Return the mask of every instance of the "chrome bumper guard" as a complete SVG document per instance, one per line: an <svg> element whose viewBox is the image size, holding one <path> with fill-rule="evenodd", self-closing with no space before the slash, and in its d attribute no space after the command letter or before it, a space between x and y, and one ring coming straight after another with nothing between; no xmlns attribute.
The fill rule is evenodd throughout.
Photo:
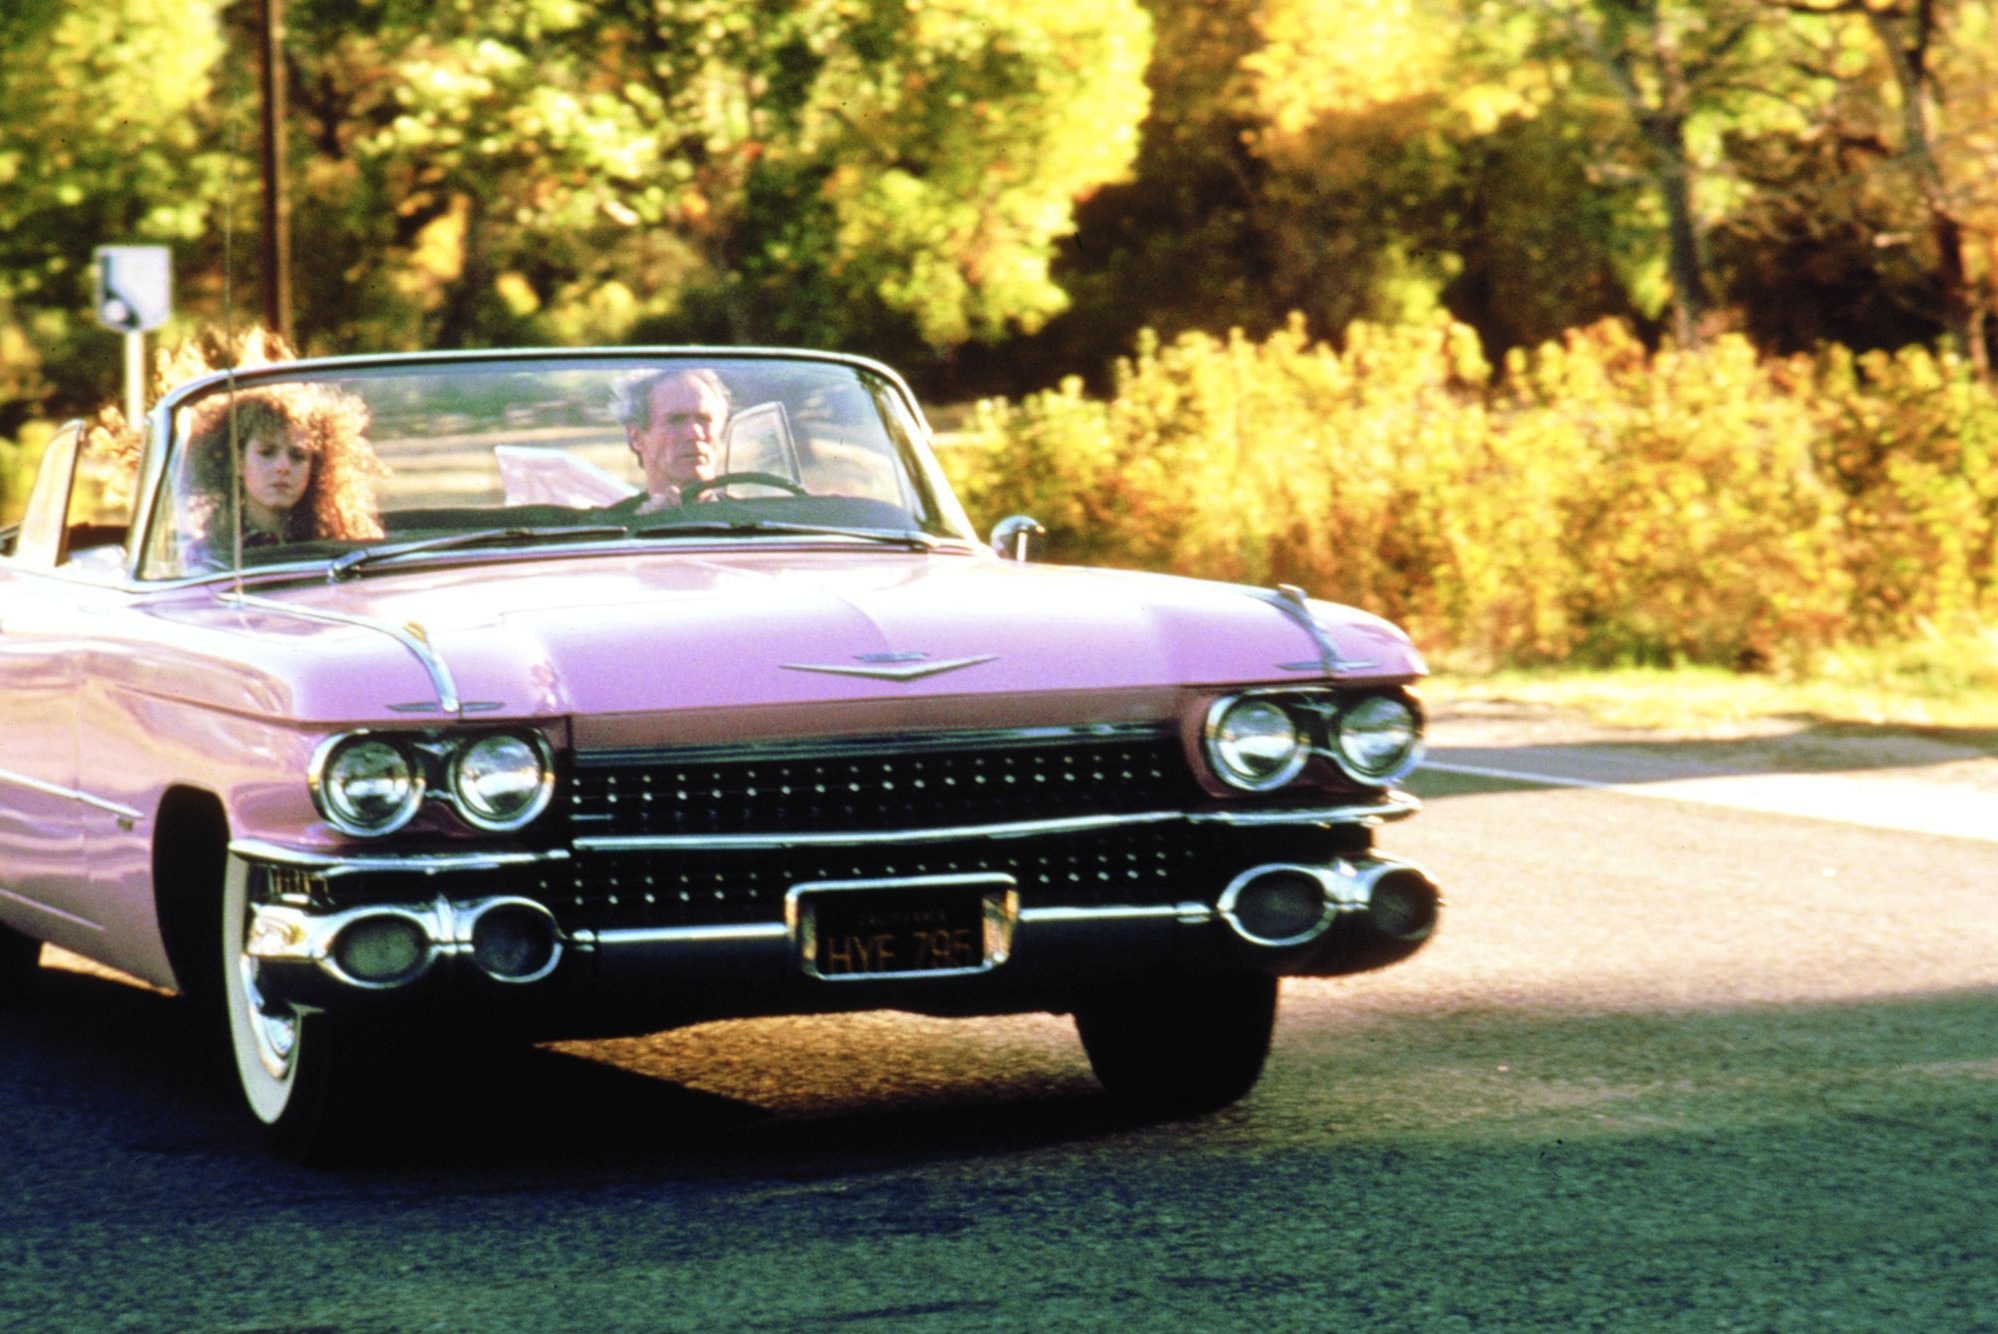
<svg viewBox="0 0 1998 1334"><path fill-rule="evenodd" d="M270 992L305 1004L335 1003L341 994L394 992L440 972L486 979L507 989L531 987L587 960L598 986L610 992L724 994L766 986L836 988L858 981L891 988L935 988L951 977L999 985L1058 986L1114 968L1139 972L1149 967L1249 967L1287 974L1335 974L1371 968L1413 952L1431 933L1442 896L1419 867L1389 858L1369 857L1323 864L1269 863L1243 871L1215 900L1149 905L1023 907L1006 877L965 877L981 889L982 958L970 967L830 976L813 961L814 915L799 908L812 894L854 890L907 895L939 889L949 876L798 886L781 922L564 932L545 905L516 895L373 904L328 913L281 900L254 905L244 948L263 970ZM281 850L243 843L231 855L261 862L278 876L309 866L318 874L352 873L356 863L268 853ZM460 858L433 870L474 871L495 865L495 858ZM412 870L409 860L378 858L367 869Z"/></svg>

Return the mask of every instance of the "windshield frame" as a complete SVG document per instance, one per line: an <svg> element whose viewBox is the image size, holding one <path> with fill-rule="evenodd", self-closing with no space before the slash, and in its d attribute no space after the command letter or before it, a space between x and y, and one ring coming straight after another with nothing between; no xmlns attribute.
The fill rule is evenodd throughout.
<svg viewBox="0 0 1998 1334"><path fill-rule="evenodd" d="M888 391L886 403L870 390L885 418L884 427L907 469L906 482L941 533L929 533L943 550L961 542L976 551L984 550L935 457L933 432L917 398L898 371L869 357L807 349L685 345L663 346L494 349L447 352L386 353L301 359L222 371L182 384L163 397L149 414L128 546L130 578L151 585L194 582L253 575L325 571L336 557L320 553L298 561L281 560L232 569L164 572L148 567L153 563L158 524L172 520L174 507L167 497L176 453L186 445L178 436L183 410L206 396L301 380L329 381L391 375L398 371L435 374L459 365L468 368L518 367L636 369L673 363L814 363L852 371L863 389L870 378ZM661 546L657 535L633 540L648 550ZM505 546L485 549L487 556L504 554ZM387 537L372 545L392 545L398 539ZM742 536L720 539L740 545Z"/></svg>

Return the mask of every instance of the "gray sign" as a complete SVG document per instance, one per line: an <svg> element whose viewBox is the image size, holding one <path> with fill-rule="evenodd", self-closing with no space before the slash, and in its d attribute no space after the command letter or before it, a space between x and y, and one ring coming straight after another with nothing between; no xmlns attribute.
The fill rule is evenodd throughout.
<svg viewBox="0 0 1998 1334"><path fill-rule="evenodd" d="M95 311L98 321L112 331L126 333L148 332L163 325L172 311L170 250L163 246L124 245L99 247L94 251L95 273Z"/></svg>

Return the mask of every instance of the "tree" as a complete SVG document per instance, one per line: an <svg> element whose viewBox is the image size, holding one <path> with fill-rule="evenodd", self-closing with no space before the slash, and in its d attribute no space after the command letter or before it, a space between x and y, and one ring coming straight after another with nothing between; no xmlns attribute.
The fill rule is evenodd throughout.
<svg viewBox="0 0 1998 1334"><path fill-rule="evenodd" d="M53 402L71 408L96 400L117 375L119 342L92 325L90 253L95 244L167 243L182 251L212 228L226 163L212 148L207 98L224 43L215 4L205 0L108 0L84 5L51 0L10 0L0 11L0 339L9 345L0 390L0 434L12 434L21 419Z"/></svg>
<svg viewBox="0 0 1998 1334"><path fill-rule="evenodd" d="M1189 329L1264 335L1284 327L1292 311L1335 340L1352 320L1428 319L1442 308L1475 327L1494 349L1539 341L1605 316L1633 316L1657 234L1629 174L1602 170L1599 146L1621 140L1621 117L1600 100L1566 95L1574 80L1541 51L1545 26L1531 10L1471 0L1152 0L1158 52L1148 78L1154 94L1134 182L1104 190L1080 210L1077 242L1058 272L1076 297L1074 311L1006 359L1048 383L1077 370L1094 373L1146 326L1168 337Z"/></svg>
<svg viewBox="0 0 1998 1334"><path fill-rule="evenodd" d="M379 341L670 336L947 347L1036 325L1064 303L1047 270L1076 198L1127 171L1143 106L1149 27L1131 0L894 3L889 0L495 0L474 10L397 1L293 0L294 102L311 125L309 175L327 205L318 224L347 232L330 245L365 288L334 318L319 327L369 327Z"/></svg>
<svg viewBox="0 0 1998 1334"><path fill-rule="evenodd" d="M1703 318L1713 303L1705 241L1708 222L1721 209L1718 200L1702 198L1702 170L1720 168L1718 146L1727 129L1774 112L1780 115L1797 90L1788 48L1791 35L1752 0L1536 0L1536 9L1546 20L1544 57L1575 64L1580 90L1596 89L1619 105L1634 133L1637 151L1629 160L1653 189L1662 221L1673 331L1683 346L1699 342Z"/></svg>
<svg viewBox="0 0 1998 1334"><path fill-rule="evenodd" d="M1998 11L1979 0L1838 0L1829 4L1798 0L1784 6L1798 13L1847 17L1862 24L1887 75L1881 104L1893 114L1884 129L1895 150L1883 164L1911 185L1920 206L1936 279L1941 323L1963 350L1981 379L1991 375L1989 322L1998 305L1998 49Z"/></svg>

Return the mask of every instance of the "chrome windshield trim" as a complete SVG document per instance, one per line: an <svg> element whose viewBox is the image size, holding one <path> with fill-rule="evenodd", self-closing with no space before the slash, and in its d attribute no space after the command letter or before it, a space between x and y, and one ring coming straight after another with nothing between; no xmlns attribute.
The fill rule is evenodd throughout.
<svg viewBox="0 0 1998 1334"><path fill-rule="evenodd" d="M486 871L564 861L571 855L565 848L536 851L390 855L373 854L357 855L313 849L301 849L257 839L241 839L230 842L229 852L246 860L319 871L329 876L366 873Z"/></svg>
<svg viewBox="0 0 1998 1334"><path fill-rule="evenodd" d="M404 626L395 625L370 617L298 606L288 602L243 592L222 594L224 601L275 613L292 615L305 619L374 631L395 640L415 657L428 675L437 698L437 707L445 714L462 717L464 710L448 667L428 642L420 627L414 623Z"/></svg>
<svg viewBox="0 0 1998 1334"><path fill-rule="evenodd" d="M0 782L45 795L76 802L94 809L126 820L137 821L144 818L144 813L126 805L85 792L31 778L8 770L0 769Z"/></svg>

